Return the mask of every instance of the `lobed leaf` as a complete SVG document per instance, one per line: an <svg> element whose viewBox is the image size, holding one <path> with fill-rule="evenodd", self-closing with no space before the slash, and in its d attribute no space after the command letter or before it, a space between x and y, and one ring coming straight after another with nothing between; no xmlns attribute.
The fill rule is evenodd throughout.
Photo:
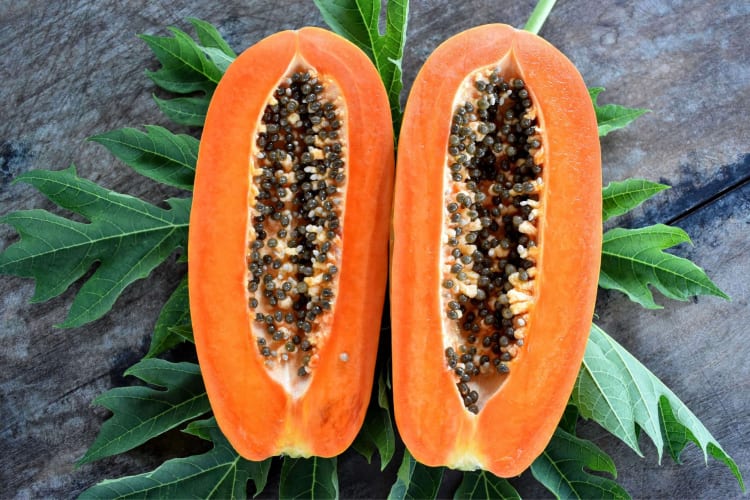
<svg viewBox="0 0 750 500"><path fill-rule="evenodd" d="M181 337L184 341L194 343L194 337L192 328L192 324L185 324L172 327L168 329L171 334Z"/></svg>
<svg viewBox="0 0 750 500"><path fill-rule="evenodd" d="M189 423L187 427L181 431L186 434L194 436L206 441L212 441L211 433L214 429L218 428L218 424L216 422L215 417L211 417L204 420L197 420Z"/></svg>
<svg viewBox="0 0 750 500"><path fill-rule="evenodd" d="M213 47L201 47L201 49L214 63L223 75L225 73L231 63L235 60L235 56L230 56L228 55L220 49Z"/></svg>
<svg viewBox="0 0 750 500"><path fill-rule="evenodd" d="M282 464L281 474L279 484L279 498L284 499L331 499L338 498L339 493L337 469L337 459L316 457L306 458L295 458L285 457Z"/></svg>
<svg viewBox="0 0 750 500"><path fill-rule="evenodd" d="M231 62L236 58L236 54L222 37L216 28L209 23L195 18L188 18L196 31L200 44L178 29L170 28L173 37L160 37L149 35L140 36L152 49L163 66L155 72L148 72L149 77L159 86L165 90L185 96L165 99L154 96L154 100L165 115L177 124L192 126L203 126L209 102L216 85Z"/></svg>
<svg viewBox="0 0 750 500"><path fill-rule="evenodd" d="M47 301L60 294L98 263L98 267L78 291L62 327L76 327L100 318L108 311L125 288L138 279L146 277L176 249L186 244L190 205L191 199L169 199L170 210L159 208L137 198L108 190L76 175L75 167L60 171L32 171L20 175L16 180L32 185L53 202L88 219L89 223L79 222L38 209L14 212L1 218L0 222L12 225L22 238L0 254L0 273L35 278L36 286L33 302Z"/></svg>
<svg viewBox="0 0 750 500"><path fill-rule="evenodd" d="M324 19L333 31L346 38L363 50L372 60L380 75L388 94L394 126L394 132L397 137L401 118L400 95L403 87L402 74L402 62L405 43L408 18L408 0L388 0L386 8L386 23L385 32L381 34L379 28L381 5L380 0L314 0Z"/></svg>
<svg viewBox="0 0 750 500"><path fill-rule="evenodd" d="M574 405L569 403L566 407L562 417L558 425L561 429L571 434L575 434L578 421L579 417L579 409Z"/></svg>
<svg viewBox="0 0 750 500"><path fill-rule="evenodd" d="M671 187L666 185L652 182L647 180L631 178L618 182L610 182L603 190L603 221L607 221L610 218L624 214L635 208L656 194Z"/></svg>
<svg viewBox="0 0 750 500"><path fill-rule="evenodd" d="M442 467L428 467L416 461L411 455L408 450L404 450L404 454L402 462L397 474L397 480L392 486L388 496L388 500L421 499L435 499L441 484L444 468Z"/></svg>
<svg viewBox="0 0 750 500"><path fill-rule="evenodd" d="M158 182L183 189L192 190L198 153L199 141L191 136L183 134L174 134L161 126L145 125L146 133L133 128L122 128L94 136L89 139L106 147L112 154L139 173Z"/></svg>
<svg viewBox="0 0 750 500"><path fill-rule="evenodd" d="M378 378L378 392L377 405L371 404L369 408L363 425L357 437L352 445L354 449L364 456L370 464L373 452L377 449L381 462L381 471L385 469L392 459L396 447L395 437L388 398L388 389L385 377L382 372Z"/></svg>
<svg viewBox="0 0 750 500"><path fill-rule="evenodd" d="M726 465L734 475L744 492L744 482L736 464L699 420L671 390L625 349L596 325L592 325L583 363L571 397L571 403L577 406L583 418L592 419L628 445L638 454L642 455L638 443L638 429L643 429L653 442L661 459L665 443L673 458L677 461L687 443L693 441L702 451L707 462L709 454Z"/></svg>
<svg viewBox="0 0 750 500"><path fill-rule="evenodd" d="M633 121L640 116L651 111L647 109L629 108L619 105L610 104L601 106L597 104L598 95L605 90L603 87L596 87L588 89L594 107L597 120L599 136L606 136L609 132L626 127Z"/></svg>
<svg viewBox="0 0 750 500"><path fill-rule="evenodd" d="M703 270L687 259L663 252L663 250L691 240L687 234L679 228L658 224L651 226L635 229L616 228L606 232L603 238L602 257L599 284L602 288L618 290L628 295L629 298L647 308L654 309L661 308L654 301L649 285L652 285L666 297L678 300L687 300L690 296L709 295L730 299L708 277Z"/></svg>
<svg viewBox="0 0 750 500"><path fill-rule="evenodd" d="M198 365L191 363L173 363L160 359L144 359L126 371L125 375L132 375L146 383L161 388L157 389L141 386L122 387L109 390L94 400L94 404L105 407L114 413L102 426L96 439L87 452L77 463L82 464L128 451L167 431L172 429L185 422L207 413L210 407Z"/></svg>
<svg viewBox="0 0 750 500"><path fill-rule="evenodd" d="M169 99L161 99L155 95L152 96L161 111L171 120L175 123L181 125L203 127L210 102L210 98L206 96L190 97L177 97Z"/></svg>
<svg viewBox="0 0 750 500"><path fill-rule="evenodd" d="M324 20L333 31L346 38L363 50L376 64L375 54L380 36L378 25L381 7L379 0L313 0Z"/></svg>
<svg viewBox="0 0 750 500"><path fill-rule="evenodd" d="M188 20L193 26L198 36L200 43L205 47L218 49L231 58L235 58L237 55L223 38L217 29L212 24L197 18L188 18Z"/></svg>
<svg viewBox="0 0 750 500"><path fill-rule="evenodd" d="M674 462L680 464L682 452L690 441L700 446L699 438L691 430L691 428L682 424L679 417L675 414L670 401L667 397L663 396L659 400L659 405L661 421L661 429L665 436L665 442L668 451ZM708 442L705 451L715 459L724 463L730 470L736 478L741 489L745 492L744 481L737 465L724 451L717 443Z"/></svg>
<svg viewBox="0 0 750 500"><path fill-rule="evenodd" d="M271 461L253 462L244 459L238 455L221 433L213 418L205 421L191 423L185 432L210 440L214 443L214 447L204 454L169 460L151 472L112 480L106 480L83 492L79 498L84 500L102 498L120 499L153 498L181 498L226 499L245 498L247 494L248 481L253 480L257 496L264 490Z"/></svg>
<svg viewBox="0 0 750 500"><path fill-rule="evenodd" d="M192 330L190 326L190 317L187 275L180 282L177 287L162 308L156 323L149 350L145 357L148 358L157 356L166 351L187 340L192 342ZM190 331L189 338L182 331L187 327Z"/></svg>
<svg viewBox="0 0 750 500"><path fill-rule="evenodd" d="M468 500L481 499L503 499L521 500L521 497L512 485L505 479L500 478L486 471L480 470L478 471L464 472L461 483L454 494L454 500L466 499Z"/></svg>
<svg viewBox="0 0 750 500"><path fill-rule="evenodd" d="M200 91L211 93L223 74L212 60L208 58L199 45L187 34L176 28L168 28L173 36L163 37L143 34L139 36L148 44L163 67L155 72L147 72L150 78L159 86L168 91L182 94Z"/></svg>
<svg viewBox="0 0 750 500"><path fill-rule="evenodd" d="M612 479L590 473L589 471L609 473L615 479L617 475L615 465L611 458L594 444L558 428L544 451L532 464L530 469L534 477L558 498L595 498L630 499L628 492Z"/></svg>

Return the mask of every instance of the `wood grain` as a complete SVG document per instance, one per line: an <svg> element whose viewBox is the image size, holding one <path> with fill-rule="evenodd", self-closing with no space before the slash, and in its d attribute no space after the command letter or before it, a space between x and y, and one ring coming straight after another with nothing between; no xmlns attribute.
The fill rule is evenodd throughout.
<svg viewBox="0 0 750 500"><path fill-rule="evenodd" d="M601 293L597 308L601 325L665 381L702 420L746 474L750 474L750 372L745 326L748 322L750 222L750 119L750 6L746 2L641 0L629 2L559 2L541 33L575 62L589 85L608 87L599 100L654 110L627 129L603 139L604 181L636 176L666 182L674 188L618 222L628 226L659 222L676 223L693 237L694 246L678 248L677 253L697 261L733 299L730 303L709 297L681 304L658 298L664 310L646 312L617 293ZM25 185L10 183L20 173L34 168L59 169L75 162L81 175L106 186L157 203L175 192L134 174L85 137L115 128L151 123L170 126L150 99L155 90L143 72L158 65L136 33L163 34L168 24L187 29L186 17L195 16L214 23L238 51L276 30L323 23L310 1L242 2L71 0L56 2L0 2L0 40L5 62L0 67L2 117L0 124L0 213L51 205ZM121 374L145 353L159 308L180 279L185 267L171 259L146 280L129 287L108 316L82 328L62 331L54 328L64 317L77 286L50 302L30 305L33 281L8 277L0 278L0 364L0 497L73 497L99 480L151 470L167 457L189 454L194 446L173 432L128 454L74 469L73 462L84 453L107 414L89 403L102 391L131 382ZM644 441L642 459L594 425L582 429L616 459L620 481L635 497L734 498L741 494L728 470L714 462L704 467L702 455L692 446L685 453L683 466L673 465L667 456L658 467L654 449ZM533 6L533 1L424 0L412 2L404 69L407 90L424 58L444 39L460 30L486 22L504 22L521 27ZM395 477L397 462L384 475L349 451L339 464L342 497L383 497ZM526 474L514 482L525 497L550 497ZM1 249L17 239L9 226L0 226ZM449 472L442 492L449 495L459 476Z"/></svg>

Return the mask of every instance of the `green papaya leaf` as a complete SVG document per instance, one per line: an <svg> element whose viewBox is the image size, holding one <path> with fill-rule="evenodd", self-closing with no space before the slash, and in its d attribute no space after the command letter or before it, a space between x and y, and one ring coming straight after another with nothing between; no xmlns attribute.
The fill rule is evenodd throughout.
<svg viewBox="0 0 750 500"><path fill-rule="evenodd" d="M170 92L184 95L165 99L153 96L155 101L163 113L177 124L191 126L203 126L210 99L217 84L228 66L236 55L219 33L217 29L205 21L193 18L188 18L198 34L200 45L185 33L175 28L170 28L173 37L161 37L150 35L141 35L142 39L147 43L162 64L160 70L146 73L158 86Z"/></svg>
<svg viewBox="0 0 750 500"><path fill-rule="evenodd" d="M337 458L322 458L318 457L304 458L295 458L285 457L283 461L279 485L279 499L337 499L339 494L337 464Z"/></svg>
<svg viewBox="0 0 750 500"><path fill-rule="evenodd" d="M396 442L388 398L388 389L385 376L382 372L378 378L378 391L377 404L371 403L362 428L352 446L370 462L374 451L378 451L381 461L381 472L389 464L395 451Z"/></svg>
<svg viewBox="0 0 750 500"><path fill-rule="evenodd" d="M391 500L422 499L435 499L441 484L444 468L442 467L428 467L416 461L409 452L408 450L404 450L404 454L401 465L398 471L396 481L392 486L387 499Z"/></svg>
<svg viewBox="0 0 750 500"><path fill-rule="evenodd" d="M655 303L648 285L652 285L666 297L678 300L687 300L690 296L709 295L730 299L708 277L703 270L687 259L663 252L663 250L685 242L690 242L688 235L680 228L659 224L637 229L616 228L606 232L603 238L602 257L599 284L602 288L618 290L628 295L630 299L649 309L662 308Z"/></svg>
<svg viewBox="0 0 750 500"><path fill-rule="evenodd" d="M188 97L179 97L168 99L161 99L155 95L152 96L161 111L173 122L180 125L203 127L210 100L208 96Z"/></svg>
<svg viewBox="0 0 750 500"><path fill-rule="evenodd" d="M521 500L521 497L512 485L505 479L500 478L487 471L480 470L478 471L464 472L461 483L454 494L454 500L465 500L496 499Z"/></svg>
<svg viewBox="0 0 750 500"><path fill-rule="evenodd" d="M626 127L633 121L640 116L651 111L647 109L629 108L619 105L610 104L608 105L601 105L597 104L598 95L605 90L603 87L596 87L588 89L595 110L598 126L599 136L606 136L609 132Z"/></svg>
<svg viewBox="0 0 750 500"><path fill-rule="evenodd" d="M230 56L228 55L220 49L213 47L201 47L201 49L214 63L223 75L231 63L235 60L235 56Z"/></svg>
<svg viewBox="0 0 750 500"><path fill-rule="evenodd" d="M131 375L159 389L141 386L120 387L107 391L94 400L94 404L105 407L114 413L103 425L96 439L84 456L78 461L79 465L130 450L161 434L208 412L210 408L198 365L191 363L174 363L159 359L144 359L126 371L125 376Z"/></svg>
<svg viewBox="0 0 750 500"><path fill-rule="evenodd" d="M88 219L89 223L78 222L40 209L17 211L0 218L0 222L12 225L22 238L0 254L0 274L10 274L37 279L33 302L46 301L60 294L98 263L98 267L78 291L62 327L76 327L99 318L109 311L118 297L126 287L138 279L146 277L176 249L186 245L190 199L169 199L170 210L159 208L137 198L108 190L76 175L75 167L60 171L33 171L22 174L15 180L32 185L53 202Z"/></svg>
<svg viewBox="0 0 750 500"><path fill-rule="evenodd" d="M562 430L574 435L576 434L576 429L579 417L579 412L577 407L573 404L568 403L561 419L559 426Z"/></svg>
<svg viewBox="0 0 750 500"><path fill-rule="evenodd" d="M173 35L172 37L164 37L142 34L141 38L152 50L162 65L160 69L154 72L147 72L148 76L160 87L170 92L185 94L200 91L210 94L222 76L222 72L191 37L177 28L168 28Z"/></svg>
<svg viewBox="0 0 750 500"><path fill-rule="evenodd" d="M407 32L408 12L408 0L388 0L386 8L386 28L382 35L379 30L379 23L381 8L381 0L314 0L324 19L333 31L346 38L363 50L372 60L380 74L388 94L394 125L394 132L397 137L401 118L401 110L400 97L403 85L402 76L402 61Z"/></svg>
<svg viewBox="0 0 750 500"><path fill-rule="evenodd" d="M609 183L603 190L603 220L606 221L610 218L624 214L635 208L656 194L670 187L666 185L652 182L647 180L631 178L624 181Z"/></svg>
<svg viewBox="0 0 750 500"><path fill-rule="evenodd" d="M176 336L180 337L183 341L187 342L194 343L194 339L193 332L191 324L184 324L168 328L169 333Z"/></svg>
<svg viewBox="0 0 750 500"><path fill-rule="evenodd" d="M164 128L157 126L145 125L146 133L133 128L123 128L93 136L91 140L104 146L114 155L137 172L158 182L184 189L192 190L198 151L199 141L191 136L183 134L174 134Z"/></svg>
<svg viewBox="0 0 750 500"><path fill-rule="evenodd" d="M672 457L677 460L688 442L693 442L703 451L706 462L709 454L726 465L731 470L744 492L744 482L736 464L699 420L674 393L625 349L596 325L593 324L583 363L570 401L577 406L582 417L593 420L631 447L637 454L642 455L638 443L638 429L642 429L653 442L661 459L665 443Z"/></svg>
<svg viewBox="0 0 750 500"><path fill-rule="evenodd" d="M192 330L189 339L175 329L184 328L185 325L190 326L190 317L188 291L187 275L180 282L170 297L162 308L156 323L149 350L145 357L154 357L166 351L187 340L192 341Z"/></svg>
<svg viewBox="0 0 750 500"><path fill-rule="evenodd" d="M207 22L197 18L188 18L188 21L192 24L196 31L201 45L207 48L215 48L220 50L226 55L234 59L237 55L214 26Z"/></svg>
<svg viewBox="0 0 750 500"><path fill-rule="evenodd" d="M616 479L617 473L614 462L608 455L591 442L577 437L558 428L544 451L531 465L532 475L559 499L573 498L582 499L591 498L630 499L628 492L612 479L591 473L589 471L609 473Z"/></svg>
<svg viewBox="0 0 750 500"><path fill-rule="evenodd" d="M197 420L189 423L187 427L180 432L194 436L206 441L212 441L212 432L219 427L214 416L203 420Z"/></svg>
<svg viewBox="0 0 750 500"><path fill-rule="evenodd" d="M113 499L170 498L234 499L247 497L248 480L254 481L256 496L264 490L271 461L253 462L244 459L237 454L221 433L213 418L206 421L194 422L189 425L185 432L213 441L214 447L204 454L169 460L153 471L142 474L104 481L83 492L79 498L83 500L104 498Z"/></svg>

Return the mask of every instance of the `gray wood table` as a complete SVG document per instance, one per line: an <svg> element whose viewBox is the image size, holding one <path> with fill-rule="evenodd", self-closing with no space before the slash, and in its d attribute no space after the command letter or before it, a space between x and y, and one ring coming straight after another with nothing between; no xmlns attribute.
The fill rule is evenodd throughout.
<svg viewBox="0 0 750 500"><path fill-rule="evenodd" d="M674 187L620 222L629 228L660 221L687 229L695 244L675 250L701 265L733 301L705 298L679 303L658 297L663 310L647 312L617 293L601 293L597 308L600 324L658 375L698 416L750 477L750 368L747 336L750 248L750 3L727 0L710 2L649 0L607 2L560 0L541 33L574 61L589 85L608 88L599 100L654 110L627 129L602 139L605 182L635 176L667 183ZM155 89L143 72L158 65L136 33L165 34L168 24L187 29L186 17L200 17L215 24L238 51L276 30L323 23L309 2L242 2L74 0L59 1L0 1L0 42L4 62L0 68L0 213L52 205L26 185L10 183L18 174L35 168L61 169L75 162L81 175L103 185L157 203L174 193L133 173L86 137L119 127L158 123L172 128L150 99ZM57 330L80 283L51 302L29 305L34 286L30 279L0 277L0 497L72 497L103 479L151 470L166 458L190 452L179 436L171 433L132 452L74 469L73 463L90 445L108 412L90 406L92 399L107 389L128 383L121 374L145 354L158 310L184 273L184 266L171 259L146 279L128 288L110 313L97 322L72 330ZM719 498L741 496L730 471L712 460L706 468L701 452L689 445L678 467L666 455L659 467L654 446L642 438L644 459L590 423L581 430L615 458L621 483L636 497ZM412 3L407 51L404 64L407 87L430 52L449 35L478 24L499 21L522 27L535 2L425 0ZM357 456L349 452L339 462L342 497L384 497L395 476L398 455L384 477ZM514 482L525 497L549 497L527 474ZM10 226L0 226L0 249L17 240ZM446 485L455 484L457 474L448 474Z"/></svg>

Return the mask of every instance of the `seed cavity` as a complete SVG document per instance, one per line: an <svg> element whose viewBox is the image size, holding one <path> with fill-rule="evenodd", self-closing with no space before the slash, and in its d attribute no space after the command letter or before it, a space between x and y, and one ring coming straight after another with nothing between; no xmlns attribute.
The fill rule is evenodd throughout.
<svg viewBox="0 0 750 500"><path fill-rule="evenodd" d="M521 78L503 76L499 68L487 68L470 75L456 99L449 138L445 176L444 221L443 231L446 243L442 259L442 303L448 330L455 332L446 341L445 355L446 365L454 374L458 392L467 411L477 415L485 402L482 397L493 393L510 373L524 343L535 300L535 281L538 250L538 221L543 209L543 140L531 94Z"/></svg>
<svg viewBox="0 0 750 500"><path fill-rule="evenodd" d="M346 111L335 83L320 76L310 67L299 67L281 80L266 104L255 137L250 163L251 182L247 258L247 275L248 305L254 319L252 329L256 338L259 353L272 373L278 369L305 380L314 370L336 300L340 262L344 198L346 182Z"/></svg>

